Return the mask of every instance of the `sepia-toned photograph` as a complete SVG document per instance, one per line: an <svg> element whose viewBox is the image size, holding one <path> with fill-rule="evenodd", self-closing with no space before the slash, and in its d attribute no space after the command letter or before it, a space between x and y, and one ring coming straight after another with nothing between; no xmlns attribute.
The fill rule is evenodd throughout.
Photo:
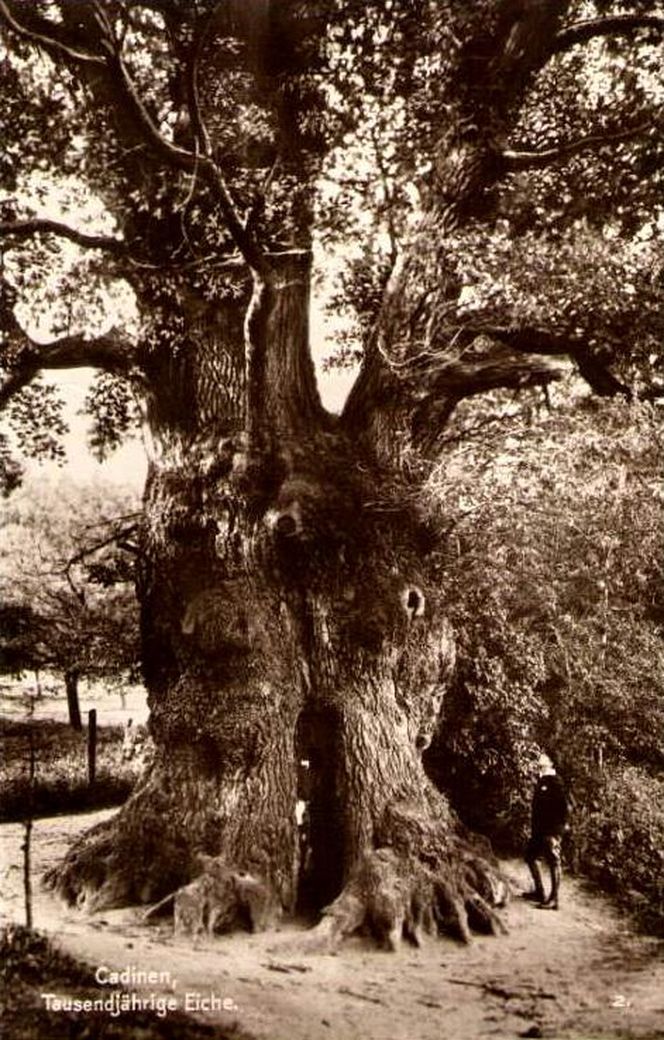
<svg viewBox="0 0 664 1040"><path fill-rule="evenodd" d="M0 0L0 1032L10 1040L653 1040L664 1037L664 0Z"/></svg>

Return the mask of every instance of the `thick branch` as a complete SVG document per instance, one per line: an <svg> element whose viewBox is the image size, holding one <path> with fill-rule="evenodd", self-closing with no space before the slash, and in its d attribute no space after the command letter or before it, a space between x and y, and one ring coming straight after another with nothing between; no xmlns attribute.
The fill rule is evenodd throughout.
<svg viewBox="0 0 664 1040"><path fill-rule="evenodd" d="M490 66L494 86L500 85L506 96L514 97L526 87L529 81L548 59L551 39L557 36L561 20L568 6L567 0L522 0L517 4L506 0L498 6L499 16L493 44L497 49Z"/></svg>
<svg viewBox="0 0 664 1040"><path fill-rule="evenodd" d="M383 357L375 348L371 340L365 347L365 353L359 373L351 388L341 413L341 424L351 435L356 436L368 429L371 424L373 416L383 407L390 406L395 407L402 403L404 395L404 386L391 369Z"/></svg>
<svg viewBox="0 0 664 1040"><path fill-rule="evenodd" d="M209 134L201 110L199 91L199 72L201 51L207 32L207 24L202 30L198 32L192 44L188 67L187 99L190 119L196 142L200 153L206 156L210 156L212 151Z"/></svg>
<svg viewBox="0 0 664 1040"><path fill-rule="evenodd" d="M431 394L426 396L453 398L459 400L497 389L523 389L530 386L543 385L561 379L566 369L558 362L534 356L526 357L513 350L494 345L479 357L461 358L443 362L431 381Z"/></svg>
<svg viewBox="0 0 664 1040"><path fill-rule="evenodd" d="M39 32L31 29L17 21L5 0L0 0L0 16L13 31L23 38L56 56L65 57L78 64L104 66L105 58L101 55L96 55L60 40L51 34L50 26L48 32Z"/></svg>
<svg viewBox="0 0 664 1040"><path fill-rule="evenodd" d="M60 370L72 368L91 367L118 374L129 375L137 360L136 349L116 332L112 331L107 334L90 340L80 336L68 336L41 346L25 336L26 346L0 386L0 410L42 370Z"/></svg>
<svg viewBox="0 0 664 1040"><path fill-rule="evenodd" d="M496 389L522 389L534 386L545 386L562 378L569 369L565 363L555 359L568 359L576 365L579 373L598 396L635 396L630 388L618 379L582 339L553 333L538 327L487 326L462 328L455 338L456 349L462 352L456 357L446 357L442 351L438 359L431 352L395 373L378 359L369 357L349 397L341 420L349 430L366 425L366 418L385 398L406 408L408 399L412 404L411 432L419 444L433 444L460 400ZM657 388L638 395L645 399L657 399L662 392ZM485 342L478 350L472 347L480 338Z"/></svg>
<svg viewBox="0 0 664 1040"><path fill-rule="evenodd" d="M562 378L568 369L558 361L534 356L522 356L518 348L507 343L509 349L490 342L491 332L464 330L464 343L469 345L483 333L487 344L474 354L467 350L457 357L428 355L427 365L414 364L401 370L398 375L378 360L367 360L349 396L342 417L343 425L351 432L361 425L366 425L366 416L386 401L412 411L411 430L418 444L431 443L438 435L461 400L497 389L523 389L534 386L545 386ZM564 355L565 350L550 353Z"/></svg>
<svg viewBox="0 0 664 1040"><path fill-rule="evenodd" d="M611 35L629 35L639 30L656 30L660 32L664 31L664 18L656 15L638 14L623 14L579 21L560 31L554 38L551 49L552 54L567 50L574 46L588 42L596 38Z"/></svg>
<svg viewBox="0 0 664 1040"><path fill-rule="evenodd" d="M614 396L621 395L631 398L633 394L630 388L615 377L608 368L592 351L584 340L574 337L553 334L544 329L533 327L518 328L497 326L489 326L475 331L507 345L518 352L531 353L552 356L567 356L575 362L581 375L598 396Z"/></svg>
<svg viewBox="0 0 664 1040"><path fill-rule="evenodd" d="M614 132L602 132L581 137L573 141L547 149L535 151L505 150L500 158L505 169L509 172L546 167L559 160L566 160L581 152L596 149L638 137L648 132L655 124L650 121L644 121L633 127Z"/></svg>
<svg viewBox="0 0 664 1040"><path fill-rule="evenodd" d="M293 438L304 441L326 425L326 417L319 398L310 347L309 330L309 259L307 254L296 255L282 262L277 270L278 277L272 283L255 277L252 296L245 319L245 390L246 398L245 425L250 451L270 453L281 438Z"/></svg>
<svg viewBox="0 0 664 1040"><path fill-rule="evenodd" d="M427 373L414 373L409 380L412 398L418 401L412 412L411 433L414 441L420 448L429 449L434 447L459 402L464 399L498 389L510 389L516 391L536 386L544 387L563 378L569 368L558 360L530 355L523 355L513 348L485 339L480 353L464 352L458 357L441 361L439 366L432 364Z"/></svg>
<svg viewBox="0 0 664 1040"><path fill-rule="evenodd" d="M126 247L124 242L111 236L87 234L61 222L45 218L31 218L27 219L0 223L0 238L7 238L26 239L38 234L52 234L70 241L84 248L99 249L117 255L126 253Z"/></svg>

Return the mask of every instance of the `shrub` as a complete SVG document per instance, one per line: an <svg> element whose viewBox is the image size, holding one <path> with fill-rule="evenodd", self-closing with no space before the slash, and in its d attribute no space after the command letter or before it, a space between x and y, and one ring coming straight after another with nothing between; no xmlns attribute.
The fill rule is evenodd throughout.
<svg viewBox="0 0 664 1040"><path fill-rule="evenodd" d="M570 855L585 873L618 899L620 903L636 914L644 926L656 934L664 936L664 780L653 777L634 766L622 766L601 777L597 784L593 801L577 814L571 834Z"/></svg>
<svg viewBox="0 0 664 1040"><path fill-rule="evenodd" d="M429 507L449 534L437 558L439 579L458 638L458 667L455 683L444 701L441 728L426 757L430 773L449 792L463 818L507 851L518 851L526 836L535 760L541 748L553 756L576 805L570 862L637 910L652 929L664 928L661 882L662 817L659 809L664 773L664 659L661 560L664 555L664 498L661 492L661 416L655 408L614 402L571 407L568 403L530 423L522 413L494 423L492 441L463 438L448 451L430 485Z"/></svg>

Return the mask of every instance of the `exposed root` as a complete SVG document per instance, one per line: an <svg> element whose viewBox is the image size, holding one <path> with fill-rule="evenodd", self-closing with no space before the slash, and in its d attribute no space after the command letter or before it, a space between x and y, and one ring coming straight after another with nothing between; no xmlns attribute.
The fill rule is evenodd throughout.
<svg viewBox="0 0 664 1040"><path fill-rule="evenodd" d="M345 938L357 932L369 933L382 948L395 951L404 937L418 947L425 936L445 932L453 935L467 943L471 941L473 931L492 934L505 934L507 929L492 904L495 900L480 893L467 879L467 872L459 877L451 867L439 862L433 867L415 858L398 853L392 848L386 847L366 853L341 895L325 910L323 919L314 931L317 938L333 949ZM481 886L485 893L492 887L487 879ZM476 861L472 867L476 873L481 871L481 865ZM491 872L490 864L484 863L484 871Z"/></svg>
<svg viewBox="0 0 664 1040"><path fill-rule="evenodd" d="M178 888L197 873L193 851L169 823L172 816L158 803L151 802L137 794L115 815L86 832L68 851L63 861L49 870L44 879L45 884L69 905L91 912L131 905L153 903Z"/></svg>
<svg viewBox="0 0 664 1040"><path fill-rule="evenodd" d="M143 914L142 920L147 923L162 915L167 910L172 910L177 892L171 892L162 899L148 908Z"/></svg>
<svg viewBox="0 0 664 1040"><path fill-rule="evenodd" d="M193 935L219 933L239 928L255 931L266 929L279 915L281 907L270 886L258 877L228 865L219 857L199 855L194 859L180 860L179 868L169 859L170 843L162 844L159 855L148 856L146 846L132 845L131 829L125 825L121 813L86 833L71 849L63 862L50 870L44 879L45 883L69 904L91 913L122 906L154 902L144 917L149 920L172 907L176 933ZM193 875L195 879L183 885L182 881Z"/></svg>
<svg viewBox="0 0 664 1040"><path fill-rule="evenodd" d="M85 834L69 851L63 862L50 869L44 877L44 884L58 894L66 903L91 912L126 905L132 901L132 880L130 872L131 859L123 865L114 854L114 819L97 826Z"/></svg>
<svg viewBox="0 0 664 1040"><path fill-rule="evenodd" d="M176 934L196 935L222 933L241 927L254 931L266 930L280 915L280 906L267 884L252 875L234 870L219 857L206 857L200 857L204 870L196 879L176 892L174 898L174 925Z"/></svg>
<svg viewBox="0 0 664 1040"><path fill-rule="evenodd" d="M465 906L468 920L472 928L477 932L487 931L492 935L507 935L508 930L503 920L490 904L485 901L478 893L472 893L466 897Z"/></svg>

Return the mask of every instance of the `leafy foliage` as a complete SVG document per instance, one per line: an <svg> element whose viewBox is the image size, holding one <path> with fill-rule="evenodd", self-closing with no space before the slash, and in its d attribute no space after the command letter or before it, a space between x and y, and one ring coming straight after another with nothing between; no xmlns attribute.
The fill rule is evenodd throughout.
<svg viewBox="0 0 664 1040"><path fill-rule="evenodd" d="M542 747L554 756L576 802L571 854L578 867L598 877L602 838L617 829L634 834L607 868L614 886L650 897L653 885L644 882L656 856L655 832L663 823L654 804L644 816L643 802L657 787L664 765L664 657L661 561L664 555L662 480L662 419L657 408L644 405L597 404L587 399L573 406L563 397L554 410L509 415L504 403L491 414L477 406L460 421L460 442L451 443L430 486L449 534L438 561L439 579L458 633L460 662L455 686L446 700L438 745L429 753L432 772L451 790L468 820L514 851L525 839L535 758ZM474 425L481 429L476 442L467 438Z"/></svg>
<svg viewBox="0 0 664 1040"><path fill-rule="evenodd" d="M664 787L661 776L652 776L633 766L622 765L607 774L594 790L586 811L577 813L571 852L574 861L586 873L638 915L645 927L657 934L664 935L664 809Z"/></svg>
<svg viewBox="0 0 664 1040"><path fill-rule="evenodd" d="M56 387L39 380L24 388L12 401L9 412L9 425L15 436L18 449L24 456L42 460L63 461L65 456L62 438L68 430L68 426L63 417L64 402Z"/></svg>
<svg viewBox="0 0 664 1040"><path fill-rule="evenodd" d="M2 665L9 671L45 666L83 676L118 676L124 672L135 673L139 659L137 608L132 587L133 561L117 548L116 541L135 519L136 504L131 494L111 487L79 488L74 483L33 477L0 510L2 537L0 592L3 613L10 624L3 626Z"/></svg>
<svg viewBox="0 0 664 1040"><path fill-rule="evenodd" d="M97 373L86 397L84 408L94 418L89 437L89 446L98 461L103 461L115 448L119 447L130 430L134 429L139 425L140 419L136 402L126 381L108 373Z"/></svg>

